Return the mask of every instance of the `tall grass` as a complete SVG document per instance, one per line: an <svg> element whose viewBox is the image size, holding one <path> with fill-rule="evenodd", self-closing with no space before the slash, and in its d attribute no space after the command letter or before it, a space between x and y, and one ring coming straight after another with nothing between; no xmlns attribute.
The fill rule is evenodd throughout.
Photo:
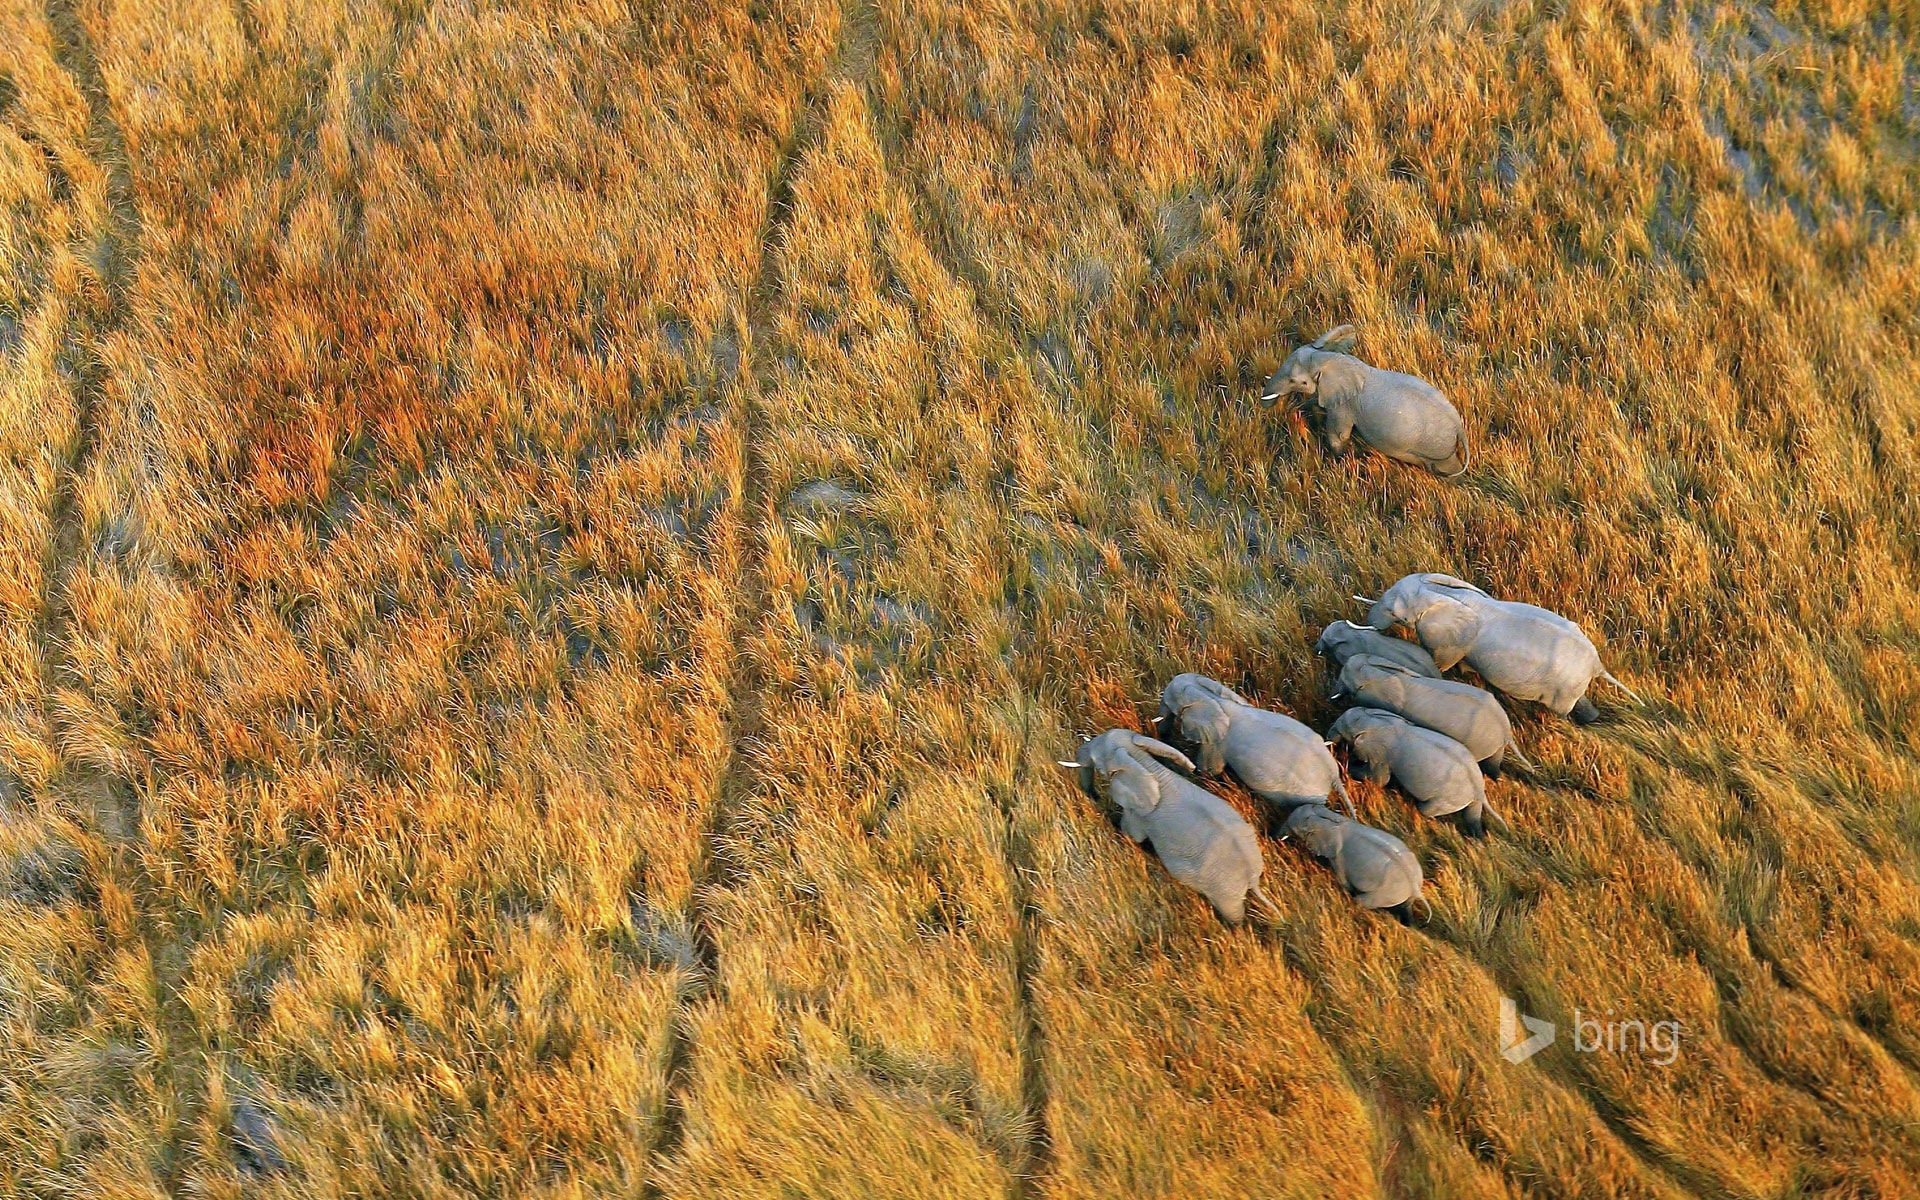
<svg viewBox="0 0 1920 1200"><path fill-rule="evenodd" d="M0 1193L48 1195L1904 1195L1920 1172L1920 766L1920 101L1920 22L1900 5L880 4L81 4L0 10L0 413L0 548L0 880ZM1369 783L1354 787L1362 818L1402 836L1426 864L1435 917L1411 930L1357 910L1304 852L1266 842L1275 924L1225 929L1052 765L1089 731L1144 722L1166 677L1198 669L1316 725L1330 719L1313 634L1402 573L1431 568L1570 615L1649 704L1602 692L1598 727L1515 708L1517 738L1538 765L1492 786L1516 832L1473 842ZM1345 321L1367 360L1434 380L1465 414L1474 466L1454 482L1325 447L1305 419L1256 399L1289 347ZM1576 1051L1573 1011L1682 1023L1679 1057ZM1498 999L1562 1024L1561 1040L1520 1066L1499 1056Z"/></svg>

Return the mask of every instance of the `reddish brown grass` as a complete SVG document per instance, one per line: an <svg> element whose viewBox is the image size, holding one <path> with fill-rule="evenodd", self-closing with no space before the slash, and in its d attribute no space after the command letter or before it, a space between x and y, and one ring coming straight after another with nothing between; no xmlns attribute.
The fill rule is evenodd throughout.
<svg viewBox="0 0 1920 1200"><path fill-rule="evenodd" d="M1920 1175L1920 767L1920 186L1915 13L1898 5L866 5L126 4L0 8L0 1138L0 1194L36 1196L1904 1195ZM1445 569L1578 619L1647 706L1606 693L1596 728L1516 710L1518 740L1539 766L1493 786L1514 834L1470 842L1370 784L1354 788L1363 818L1404 837L1427 865L1435 917L1411 930L1357 910L1304 853L1266 844L1278 923L1225 929L1052 765L1086 732L1144 720L1167 676L1199 669L1319 725L1329 717L1312 635L1403 572ZM1258 404L1258 383L1298 340L1350 320L1367 360L1432 378L1465 413L1474 467L1449 483L1371 457L1331 458L1302 419ZM1683 1022L1677 1059L1574 1051L1573 1009ZM1561 1042L1520 1066L1498 1054L1498 998L1563 1024Z"/></svg>

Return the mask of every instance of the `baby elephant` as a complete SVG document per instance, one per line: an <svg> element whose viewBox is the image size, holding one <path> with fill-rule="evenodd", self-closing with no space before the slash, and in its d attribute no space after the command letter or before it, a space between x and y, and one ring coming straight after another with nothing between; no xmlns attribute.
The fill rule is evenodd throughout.
<svg viewBox="0 0 1920 1200"><path fill-rule="evenodd" d="M1262 399L1269 401L1296 395L1308 396L1324 414L1326 438L1335 453L1344 450L1353 432L1389 458L1427 468L1446 477L1464 472L1469 458L1461 415L1439 390L1417 377L1372 367L1333 347L1352 343L1353 327L1342 324L1311 344L1294 350L1268 382Z"/></svg>
<svg viewBox="0 0 1920 1200"><path fill-rule="evenodd" d="M1591 723L1600 713L1585 696L1593 678L1605 678L1638 702L1640 697L1605 670L1595 647L1578 625L1555 613L1532 605L1494 599L1470 583L1444 574L1422 573L1401 578L1377 601L1372 601L1368 624L1383 631L1401 625L1410 626L1443 671L1464 660L1493 687L1517 699L1537 701L1581 724Z"/></svg>
<svg viewBox="0 0 1920 1200"><path fill-rule="evenodd" d="M1355 655L1364 654L1396 663L1420 675L1438 679L1442 674L1427 651L1419 645L1346 620L1339 620L1328 624L1314 645L1315 652L1331 660L1336 673Z"/></svg>
<svg viewBox="0 0 1920 1200"><path fill-rule="evenodd" d="M1399 716L1379 709L1353 707L1341 715L1328 730L1335 740L1349 743L1354 757L1366 765L1366 775L1382 785L1395 781L1416 802L1423 815L1436 818L1459 812L1467 834L1479 837L1484 831L1484 818L1489 815L1506 824L1486 801L1483 778L1471 752L1450 737L1413 724Z"/></svg>
<svg viewBox="0 0 1920 1200"><path fill-rule="evenodd" d="M1298 839L1314 856L1328 863L1338 881L1364 908L1391 911L1404 922L1410 918L1414 902L1422 900L1423 871L1416 857L1398 837L1335 813L1322 805L1295 808L1286 822L1282 839Z"/></svg>
<svg viewBox="0 0 1920 1200"><path fill-rule="evenodd" d="M1289 806L1305 803L1323 803L1336 791L1351 810L1339 766L1318 733L1290 717L1254 706L1223 684L1195 673L1177 675L1164 691L1158 719L1161 735L1193 747L1199 775L1214 777L1229 769L1251 792L1276 805Z"/></svg>
<svg viewBox="0 0 1920 1200"><path fill-rule="evenodd" d="M1417 725L1445 735L1467 747L1489 779L1499 777L1506 752L1514 741L1509 717L1494 695L1470 684L1422 676L1398 664L1365 654L1350 658L1341 672L1336 697L1347 696L1360 705L1392 712Z"/></svg>
<svg viewBox="0 0 1920 1200"><path fill-rule="evenodd" d="M1122 830L1137 843L1149 843L1174 878L1205 895L1223 920L1236 925L1244 921L1247 897L1252 896L1270 915L1278 912L1258 885L1264 864L1254 829L1224 800L1166 767L1163 758L1193 770L1193 763L1173 747L1127 729L1113 729L1081 745L1076 761L1060 765L1079 768L1082 785L1095 795L1120 806Z"/></svg>

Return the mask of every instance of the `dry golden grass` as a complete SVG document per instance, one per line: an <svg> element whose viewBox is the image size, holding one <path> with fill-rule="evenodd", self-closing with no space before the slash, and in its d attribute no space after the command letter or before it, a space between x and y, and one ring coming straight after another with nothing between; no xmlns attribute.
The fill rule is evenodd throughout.
<svg viewBox="0 0 1920 1200"><path fill-rule="evenodd" d="M0 12L0 1194L27 1196L1909 1195L1920 1186L1920 12L1898 5L936 4L209 4L59 3ZM1428 867L1434 920L1411 930L1357 910L1303 853L1267 843L1275 925L1225 929L1051 765L1086 731L1143 721L1168 675L1200 669L1317 724L1328 719L1312 635L1405 571L1444 569L1579 619L1647 707L1604 693L1600 727L1515 712L1530 770L1492 786L1516 832L1472 842L1370 784L1354 788L1364 818L1405 838ZM1466 415L1474 465L1455 482L1321 449L1313 429L1255 397L1291 343L1349 320L1367 359L1434 379ZM1572 1050L1573 1009L1683 1022L1677 1060ZM1498 1054L1498 997L1562 1024L1561 1042L1520 1066Z"/></svg>

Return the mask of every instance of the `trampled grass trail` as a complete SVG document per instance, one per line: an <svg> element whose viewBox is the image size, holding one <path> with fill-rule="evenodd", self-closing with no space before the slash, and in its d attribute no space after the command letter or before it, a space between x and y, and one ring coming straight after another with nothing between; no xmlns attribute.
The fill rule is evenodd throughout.
<svg viewBox="0 0 1920 1200"><path fill-rule="evenodd" d="M888 1L497 6L465 1L281 5L0 3L0 1147L0 1196L1906 1195L1920 1169L1920 767L1920 212L1920 25L1899 5L909 5ZM1264 841L1278 922L1225 929L1055 767L1087 733L1146 721L1168 676L1197 669L1322 728L1333 715L1310 644L1320 627L1409 570L1443 570L1574 617L1646 705L1606 692L1592 729L1511 705L1527 768L1491 786L1514 832L1471 841L1369 783L1353 787L1362 818L1403 837L1426 865L1434 917L1411 930L1358 911L1296 847ZM1346 321L1367 361L1433 379L1465 414L1474 465L1455 481L1325 449L1314 426L1256 397L1290 346ZM1578 1049L1574 1012L1681 1023L1676 1057ZM1557 1043L1519 1065L1499 1055L1499 999L1561 1025Z"/></svg>

